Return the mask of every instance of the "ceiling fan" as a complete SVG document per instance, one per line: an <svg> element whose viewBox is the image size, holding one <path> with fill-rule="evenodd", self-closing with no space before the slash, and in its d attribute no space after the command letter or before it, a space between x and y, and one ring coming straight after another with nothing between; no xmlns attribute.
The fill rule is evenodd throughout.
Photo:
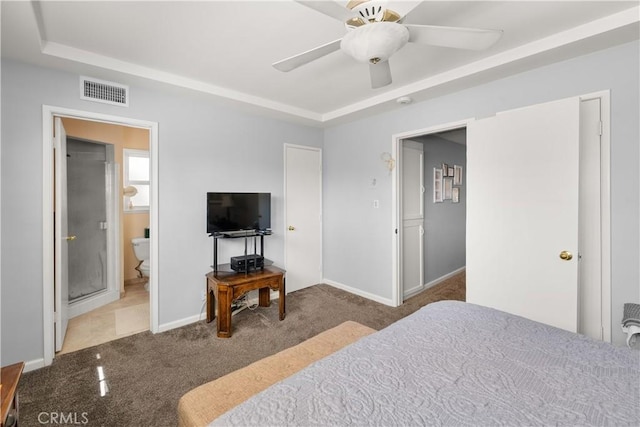
<svg viewBox="0 0 640 427"><path fill-rule="evenodd" d="M389 58L408 42L444 47L474 50L483 50L494 44L503 35L501 30L482 29L425 25L403 24L403 19L420 2L416 2L402 15L392 9L394 1L378 0L351 0L345 7L334 1L310 1L296 0L296 2L336 19L344 22L348 33L342 38L274 63L273 66L280 71L290 71L340 49L357 61L369 64L371 83L373 89L389 85L392 81ZM401 2L395 2L400 10L408 8Z"/></svg>

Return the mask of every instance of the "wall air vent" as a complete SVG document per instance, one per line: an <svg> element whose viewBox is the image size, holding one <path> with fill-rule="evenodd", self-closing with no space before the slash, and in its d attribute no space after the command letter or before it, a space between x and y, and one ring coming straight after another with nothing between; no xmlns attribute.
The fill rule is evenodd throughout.
<svg viewBox="0 0 640 427"><path fill-rule="evenodd" d="M80 76L80 87L81 99L86 100L122 106L128 107L129 103L129 90L128 86L92 78Z"/></svg>

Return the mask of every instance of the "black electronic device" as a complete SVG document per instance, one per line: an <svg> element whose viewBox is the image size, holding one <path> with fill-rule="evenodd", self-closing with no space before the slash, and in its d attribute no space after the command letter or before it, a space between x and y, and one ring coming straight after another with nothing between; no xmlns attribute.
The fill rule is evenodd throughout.
<svg viewBox="0 0 640 427"><path fill-rule="evenodd" d="M264 232L269 230L271 226L271 193L257 193L207 192L207 233L214 234L243 230L254 230L260 232Z"/></svg>
<svg viewBox="0 0 640 427"><path fill-rule="evenodd" d="M264 256L257 254L247 254L249 255L235 256L231 257L230 261L230 265L231 269L237 272L248 272L248 271L260 269L264 267Z"/></svg>

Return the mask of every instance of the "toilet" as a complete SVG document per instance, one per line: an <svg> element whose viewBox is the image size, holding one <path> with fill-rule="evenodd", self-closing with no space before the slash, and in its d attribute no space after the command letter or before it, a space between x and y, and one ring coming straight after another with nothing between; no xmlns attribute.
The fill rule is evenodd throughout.
<svg viewBox="0 0 640 427"><path fill-rule="evenodd" d="M148 278L150 270L150 239L143 237L132 238L132 244L134 252L136 257L140 263L135 269L140 273L140 277ZM148 280L145 285L145 289L148 290Z"/></svg>

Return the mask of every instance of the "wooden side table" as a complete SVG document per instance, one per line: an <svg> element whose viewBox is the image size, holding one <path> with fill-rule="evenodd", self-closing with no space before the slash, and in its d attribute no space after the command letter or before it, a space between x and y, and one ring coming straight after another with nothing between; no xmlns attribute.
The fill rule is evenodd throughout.
<svg viewBox="0 0 640 427"><path fill-rule="evenodd" d="M286 317L285 304L285 271L272 265L258 270L247 273L227 272L223 271L211 272L207 274L207 322L211 322L215 317L215 310L217 302L217 336L223 338L231 337L231 319L232 315L231 308L233 301L252 290L259 289L259 307L270 307L270 289L279 290L279 319L282 320Z"/></svg>
<svg viewBox="0 0 640 427"><path fill-rule="evenodd" d="M20 377L24 368L24 361L4 367L2 367L0 372L1 388L1 410L0 427L10 427L18 425L18 403L17 388Z"/></svg>

